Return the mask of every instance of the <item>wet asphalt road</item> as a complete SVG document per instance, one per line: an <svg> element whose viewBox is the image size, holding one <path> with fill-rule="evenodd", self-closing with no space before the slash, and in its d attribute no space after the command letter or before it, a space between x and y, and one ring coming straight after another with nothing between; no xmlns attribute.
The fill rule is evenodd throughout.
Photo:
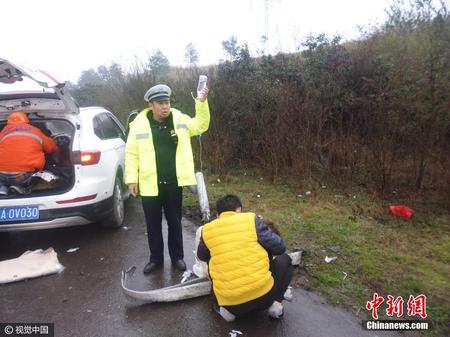
<svg viewBox="0 0 450 337"><path fill-rule="evenodd" d="M127 298L121 291L120 272L133 266L138 267L128 285L131 289L143 290L176 284L181 280L181 273L171 269L167 251L164 269L152 276L144 276L142 270L149 257L143 214L139 200L132 199L127 202L125 225L128 229L107 230L97 225L50 230L10 233L0 233L0 260L18 257L25 251L53 247L65 269L62 273L14 283L0 285L0 322L29 322L36 323L51 322L55 324L55 336L97 337L172 336L229 336L233 329L242 332L242 336L280 336L318 337L341 336L351 337L368 336L401 336L391 332L370 332L362 330L360 320L352 313L342 308L328 305L320 295L300 289L295 289L293 303L285 302L285 314L282 320L270 320L264 312L228 323L213 311L213 302L210 296L171 303L146 304ZM193 263L193 244L196 227L186 219L183 223L185 259L189 269ZM70 253L66 250L77 247L78 251Z"/></svg>

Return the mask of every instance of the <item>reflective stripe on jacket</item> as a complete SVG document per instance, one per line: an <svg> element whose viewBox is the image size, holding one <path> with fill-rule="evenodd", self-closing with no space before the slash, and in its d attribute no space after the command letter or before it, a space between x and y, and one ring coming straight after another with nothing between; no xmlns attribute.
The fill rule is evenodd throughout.
<svg viewBox="0 0 450 337"><path fill-rule="evenodd" d="M55 153L58 149L56 143L49 137L44 134L38 128L26 123L11 125L6 125L0 133L0 171L5 172L32 172L42 170L45 165L45 153Z"/></svg>
<svg viewBox="0 0 450 337"><path fill-rule="evenodd" d="M213 289L219 305L238 305L258 298L268 293L273 286L274 280L269 269L269 260L268 253L258 241L255 223L255 213L221 212L219 218L203 226L202 238L210 253L209 272L213 282Z"/></svg>
<svg viewBox="0 0 450 337"><path fill-rule="evenodd" d="M138 183L140 196L158 196L157 171L154 147L150 124L147 118L147 114L151 111L147 108L140 112L130 125L130 129L127 141L125 153L125 184ZM176 153L176 167L178 186L196 185L196 181L194 167L194 163L192 151L190 137L201 134L207 130L209 126L210 116L208 103L195 100L195 104L196 116L193 118L173 108L171 110L173 117L174 128L178 138L178 143Z"/></svg>

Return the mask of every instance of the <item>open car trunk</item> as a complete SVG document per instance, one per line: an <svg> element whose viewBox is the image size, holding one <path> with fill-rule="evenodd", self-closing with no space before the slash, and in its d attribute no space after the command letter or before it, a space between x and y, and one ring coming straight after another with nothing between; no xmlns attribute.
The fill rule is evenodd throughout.
<svg viewBox="0 0 450 337"><path fill-rule="evenodd" d="M36 197L50 195L61 194L69 190L73 187L75 180L75 173L72 152L75 127L70 120L62 118L56 118L44 117L38 113L29 113L30 124L40 129L46 135L54 139L59 148L59 152L54 154L46 155L46 163L43 171L34 175L31 179L30 184L30 193L25 197ZM10 193L6 196L0 195L0 199L23 198L23 194ZM6 124L6 120L0 120L0 132Z"/></svg>

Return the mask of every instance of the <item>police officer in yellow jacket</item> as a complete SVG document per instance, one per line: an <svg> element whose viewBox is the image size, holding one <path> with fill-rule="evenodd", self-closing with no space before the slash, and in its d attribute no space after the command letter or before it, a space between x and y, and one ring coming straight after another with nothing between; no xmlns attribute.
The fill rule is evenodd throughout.
<svg viewBox="0 0 450 337"><path fill-rule="evenodd" d="M141 196L146 221L150 254L150 260L144 268L144 273L150 273L162 266L164 261L162 227L162 208L168 223L168 248L173 267L181 271L186 269L184 258L181 220L182 202L182 186L195 185L196 181L190 137L201 134L208 129L210 118L209 108L207 100L208 88L205 88L200 98L195 99L196 116L192 118L171 107L170 102L171 90L167 85L158 84L147 91L143 98L149 103L149 107L140 112L130 125L125 154L125 182L128 186L130 194L134 196Z"/></svg>
<svg viewBox="0 0 450 337"><path fill-rule="evenodd" d="M250 212L242 212L242 205L238 197L234 195L227 195L217 201L216 206L219 215L217 219L203 226L200 242L197 248L197 255L201 261L208 262L209 272L213 285L213 291L219 305L219 312L225 320L230 321L234 320L235 316L240 316L253 311L268 309L269 315L274 318L280 318L283 314L282 300L289 299L287 289L292 278L293 270L290 257L285 253L285 246L281 237L276 234L264 223L260 217Z"/></svg>

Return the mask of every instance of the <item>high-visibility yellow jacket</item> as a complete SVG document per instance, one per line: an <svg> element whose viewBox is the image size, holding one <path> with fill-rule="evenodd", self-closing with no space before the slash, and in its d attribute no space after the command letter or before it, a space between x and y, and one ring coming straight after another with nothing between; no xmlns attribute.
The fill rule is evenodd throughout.
<svg viewBox="0 0 450 337"><path fill-rule="evenodd" d="M248 302L267 294L273 286L274 280L269 269L269 261L268 252L258 241L257 230L255 224L255 213L221 212L219 218L203 226L202 239L210 252L209 271L213 284L213 289L219 305L231 306Z"/></svg>
<svg viewBox="0 0 450 337"><path fill-rule="evenodd" d="M125 153L125 184L137 183L139 187L139 193L143 196L158 196L157 170L155 152L150 124L147 118L147 114L151 110L147 108L141 111L136 117L130 125L130 130L127 141ZM207 101L202 102L195 100L196 117L192 118L176 109L171 109L175 131L178 137L178 143L176 153L176 169L178 186L196 185L196 181L194 169L194 163L190 137L201 134L207 130L209 126L210 116L209 107Z"/></svg>

